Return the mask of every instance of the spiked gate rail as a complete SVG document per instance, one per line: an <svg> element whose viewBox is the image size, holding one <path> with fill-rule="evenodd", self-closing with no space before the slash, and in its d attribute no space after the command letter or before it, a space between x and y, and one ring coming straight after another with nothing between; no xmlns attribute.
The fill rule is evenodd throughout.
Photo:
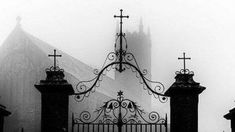
<svg viewBox="0 0 235 132"><path fill-rule="evenodd" d="M106 102L104 102L104 105L99 108L95 111L98 115L92 119L91 120L91 115L89 111L84 111L80 114L78 118L75 118L73 113L72 118L72 132L134 132L167 132L167 114L165 118L165 119L160 117L158 113L154 111L150 112L148 116L149 119L147 121L144 117L145 112L136 103L130 100L123 97L123 92L119 90L118 94L117 99L112 99Z"/></svg>

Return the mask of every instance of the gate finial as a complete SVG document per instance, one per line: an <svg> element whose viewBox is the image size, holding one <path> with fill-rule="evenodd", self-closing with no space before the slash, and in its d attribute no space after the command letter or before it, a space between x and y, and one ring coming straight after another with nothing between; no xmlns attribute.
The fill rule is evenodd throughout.
<svg viewBox="0 0 235 132"><path fill-rule="evenodd" d="M122 12L124 11L121 9L120 10L120 16L118 16L114 15L114 18L120 18L120 33L117 35L120 36L120 48L117 54L119 54L119 69L117 69L120 73L126 69L122 68L123 54L124 52L122 46L122 40L123 38L121 37L125 37L124 36L122 32L122 23L123 25L122 19L125 18L129 18L128 14L127 16L123 16Z"/></svg>

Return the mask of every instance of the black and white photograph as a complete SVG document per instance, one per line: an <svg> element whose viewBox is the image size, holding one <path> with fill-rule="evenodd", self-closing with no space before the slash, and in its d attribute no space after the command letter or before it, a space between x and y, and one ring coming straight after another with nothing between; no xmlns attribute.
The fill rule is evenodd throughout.
<svg viewBox="0 0 235 132"><path fill-rule="evenodd" d="M235 0L116 0L0 0L0 132L235 132Z"/></svg>

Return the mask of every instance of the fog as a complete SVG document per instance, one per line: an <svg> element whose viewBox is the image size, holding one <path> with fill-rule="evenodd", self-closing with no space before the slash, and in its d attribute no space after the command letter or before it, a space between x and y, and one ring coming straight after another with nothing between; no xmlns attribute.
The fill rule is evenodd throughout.
<svg viewBox="0 0 235 132"><path fill-rule="evenodd" d="M200 95L199 108L199 132L213 132L230 131L230 122L223 118L228 111L235 106L234 100L235 94L235 85L233 82L235 79L235 46L235 1L231 0L226 0L222 1L218 0L149 0L147 1L133 0L45 0L0 0L0 43L2 43L16 25L16 16L22 16L21 24L24 30L62 50L74 57L94 67L101 67L108 52L113 50L116 25L117 20L113 18L113 15L119 15L119 9L123 9L124 16L129 14L130 18L124 20L124 31L138 31L138 25L142 17L144 25L144 30L150 29L152 42L152 70L153 80L161 81L167 89L174 82L175 72L183 67L182 61L178 61L177 58L182 56L182 52L186 52L186 56L192 58L187 63L187 67L195 73L194 80L208 88Z"/></svg>

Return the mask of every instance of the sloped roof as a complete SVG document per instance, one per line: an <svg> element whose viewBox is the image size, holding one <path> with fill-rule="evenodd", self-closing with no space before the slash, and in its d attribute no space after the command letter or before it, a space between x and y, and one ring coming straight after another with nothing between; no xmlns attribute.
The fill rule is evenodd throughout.
<svg viewBox="0 0 235 132"><path fill-rule="evenodd" d="M6 132L11 131L17 131L17 127L18 128L27 124L27 128L25 128L25 131L31 131L38 130L40 125L40 94L33 85L42 80L44 80L46 76L45 69L50 67L53 63L53 59L48 57L48 54L51 54L55 48L49 44L39 39L27 32L22 29L21 25L17 25L10 34L4 42L0 48L0 93L6 94L1 99L1 103L7 106L12 113L6 122L10 122L10 124L15 124L14 127L10 126L6 127ZM133 90L136 90L136 92L141 92L139 88L134 85L134 89L130 89L130 87L126 87L119 82L114 80L108 76L104 76L99 88L96 88L96 92L92 94L81 103L79 105L74 99L70 99L70 113L74 111L78 113L81 112L82 108L89 110L100 107L102 103L108 99L112 98L116 98L117 93L119 90L123 90L125 98L127 98L137 102L138 104L143 106L149 104L140 99L144 97L134 94ZM93 73L93 68L88 65L69 55L60 50L57 49L58 53L63 56L57 60L60 68L64 69L65 73L65 78L73 87L76 92L76 84L80 81L93 79L95 76ZM138 84L138 78L135 78L137 81Z"/></svg>
<svg viewBox="0 0 235 132"><path fill-rule="evenodd" d="M21 26L17 25L10 34L4 42L0 48L0 93L1 98L0 103L6 106L12 114L5 121L6 127L5 131L8 132L17 131L24 126L24 131L34 131L36 132L40 130L40 115L41 103L40 99L41 97L40 92L33 86L41 80L44 80L46 76L45 69L50 67L53 63L53 59L48 58L48 54L51 54L55 48L47 43L37 38L23 30ZM100 87L96 89L96 92L91 94L89 98L85 98L84 101L79 103L74 100L73 97L70 97L70 115L75 112L78 113L84 110L93 110L101 105L105 100L112 98L116 98L117 92L122 86L109 77L105 76L103 80L100 85ZM74 90L77 83L82 80L87 80L91 79L96 76L93 73L93 68L89 66L69 55L58 49L58 54L62 54L62 58L58 59L58 63L60 68L64 69L65 73L65 79L72 85Z"/></svg>
<svg viewBox="0 0 235 132"><path fill-rule="evenodd" d="M48 58L47 55L51 53L56 48L47 43L30 34L22 29L21 25L17 25L0 48L0 65L2 61L6 56L10 56L15 54L15 52L23 51L28 56L34 56L32 55L27 51L25 51L30 49L37 50L30 53L34 53L41 52L36 55L35 54L35 59L30 60L33 61L38 61L37 56L40 54L40 56L44 56L44 59L42 63L45 63L44 67L46 68L51 66L53 64L52 59ZM70 74L75 77L78 81L85 80L89 80L95 77L93 73L94 68L91 67L75 58L60 50L57 50L58 54L62 54L62 58L57 59L57 60L59 64L60 68L64 69L67 74ZM111 78L106 76L104 82L102 82L101 87L103 88L98 88L97 91L102 93L108 96L111 96L113 92L115 96L118 90L117 88L123 87L120 84Z"/></svg>

